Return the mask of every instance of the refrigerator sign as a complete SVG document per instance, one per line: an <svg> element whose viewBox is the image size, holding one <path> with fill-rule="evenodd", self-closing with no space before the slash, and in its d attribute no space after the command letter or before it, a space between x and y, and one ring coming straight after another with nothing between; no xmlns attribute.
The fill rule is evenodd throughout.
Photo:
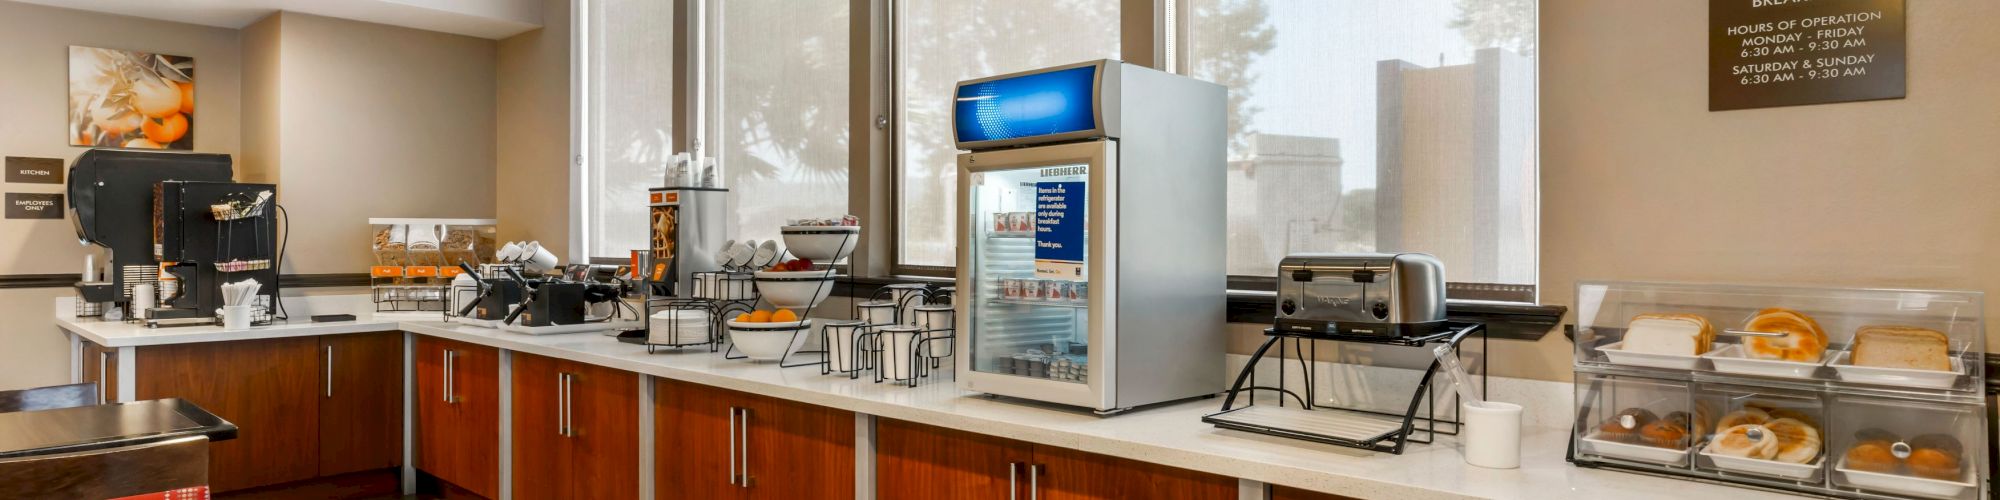
<svg viewBox="0 0 2000 500"><path fill-rule="evenodd" d="M1083 182L1038 182L1035 186L1035 273L1037 278L1077 281L1084 281L1086 206L1087 183Z"/></svg>

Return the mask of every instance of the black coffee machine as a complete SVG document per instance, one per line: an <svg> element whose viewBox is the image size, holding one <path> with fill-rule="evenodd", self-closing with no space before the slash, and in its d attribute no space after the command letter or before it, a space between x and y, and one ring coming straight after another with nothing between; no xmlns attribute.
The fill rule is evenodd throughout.
<svg viewBox="0 0 2000 500"><path fill-rule="evenodd" d="M132 311L127 316L156 326L212 323L222 302L220 285L255 278L261 285L259 318L268 317L278 294L275 209L275 185L229 182L233 174L229 155L95 149L84 152L71 166L68 179L68 204L80 241L108 249L110 268L104 283L80 284L113 291L117 303L130 307L133 285L154 282L161 295L156 307Z"/></svg>

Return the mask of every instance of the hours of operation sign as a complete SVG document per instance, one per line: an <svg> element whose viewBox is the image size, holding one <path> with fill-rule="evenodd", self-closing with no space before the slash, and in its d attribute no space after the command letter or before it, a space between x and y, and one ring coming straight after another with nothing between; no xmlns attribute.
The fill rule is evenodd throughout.
<svg viewBox="0 0 2000 500"><path fill-rule="evenodd" d="M1905 0L1710 0L1709 73L1710 111L1902 98L1906 92Z"/></svg>

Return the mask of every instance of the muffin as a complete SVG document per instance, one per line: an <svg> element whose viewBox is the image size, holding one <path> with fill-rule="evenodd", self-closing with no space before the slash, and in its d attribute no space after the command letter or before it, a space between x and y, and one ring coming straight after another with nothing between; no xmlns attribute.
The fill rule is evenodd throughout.
<svg viewBox="0 0 2000 500"><path fill-rule="evenodd" d="M1845 459L1845 467L1849 469L1868 472L1887 473L1892 473L1897 470L1899 460L1893 455L1890 442L1880 441L1868 441L1857 444L1848 450Z"/></svg>

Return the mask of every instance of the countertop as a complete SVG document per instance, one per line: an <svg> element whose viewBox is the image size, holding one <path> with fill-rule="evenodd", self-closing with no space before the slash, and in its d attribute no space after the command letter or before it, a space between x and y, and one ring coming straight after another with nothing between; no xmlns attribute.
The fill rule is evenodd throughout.
<svg viewBox="0 0 2000 500"><path fill-rule="evenodd" d="M57 319L63 329L103 345L117 347L399 330L869 414L1258 481L1361 498L1533 498L1537 500L1623 498L1686 498L1703 495L1724 495L1733 499L1790 498L1776 493L1627 473L1574 467L1564 460L1569 430L1565 427L1531 426L1524 429L1521 469L1499 470L1466 465L1456 437L1440 435L1434 444L1412 444L1399 456L1216 428L1199 420L1220 408L1220 399L1196 400L1140 409L1113 417L1099 417L1087 412L987 397L955 388L946 369L915 388L822 374L814 367L782 369L771 363L725 359L704 349L648 354L645 348L596 333L532 336L446 322L378 317L363 313L355 321L335 323L285 323L236 332L209 326L151 329L130 324Z"/></svg>

